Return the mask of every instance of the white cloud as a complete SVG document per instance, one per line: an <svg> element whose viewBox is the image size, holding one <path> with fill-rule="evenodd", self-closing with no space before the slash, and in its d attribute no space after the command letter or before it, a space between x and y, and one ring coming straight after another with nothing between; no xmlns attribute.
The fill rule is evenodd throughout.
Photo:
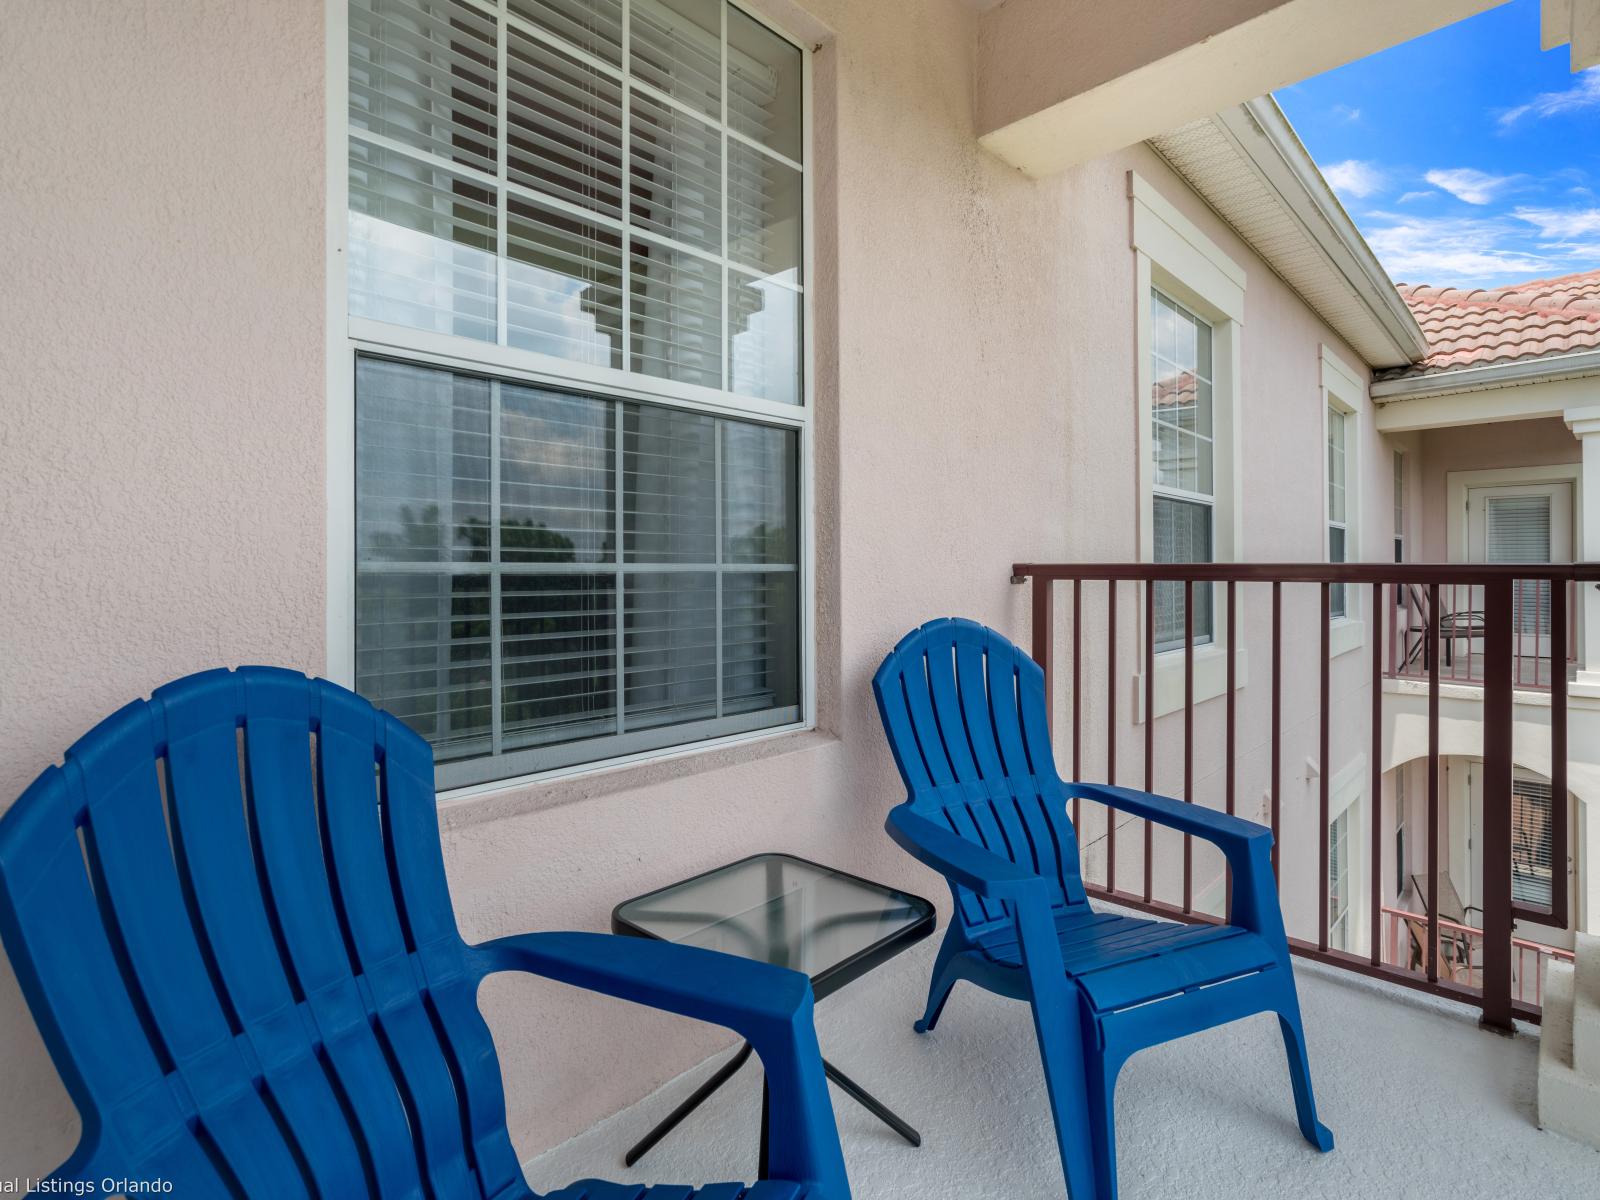
<svg viewBox="0 0 1600 1200"><path fill-rule="evenodd" d="M1407 203L1437 195L1437 191L1433 189L1423 189L1425 190L1408 191L1399 196L1398 202L1403 203Z"/></svg>
<svg viewBox="0 0 1600 1200"><path fill-rule="evenodd" d="M1472 168L1430 169L1424 177L1428 183L1447 192L1466 203L1484 206L1492 201L1496 193L1512 182L1513 176L1496 176Z"/></svg>
<svg viewBox="0 0 1600 1200"><path fill-rule="evenodd" d="M1538 94L1531 102L1510 109L1500 114L1498 120L1501 129L1508 129L1526 117L1531 116L1539 120L1600 106L1600 67L1588 69L1579 75L1574 86L1563 91Z"/></svg>
<svg viewBox="0 0 1600 1200"><path fill-rule="evenodd" d="M1369 232L1367 240L1387 271L1397 281L1462 286L1501 284L1555 272L1567 258L1517 247L1517 240L1526 238L1526 231L1514 222L1499 218L1428 218L1380 212L1373 217L1390 223Z"/></svg>
<svg viewBox="0 0 1600 1200"><path fill-rule="evenodd" d="M1560 240L1566 240L1600 233L1600 208L1562 210L1519 206L1513 210L1513 216L1537 227L1542 237Z"/></svg>
<svg viewBox="0 0 1600 1200"><path fill-rule="evenodd" d="M1335 191L1354 198L1364 198L1380 190L1384 185L1384 172L1370 162L1354 159L1350 159L1331 165L1323 171L1324 178Z"/></svg>
<svg viewBox="0 0 1600 1200"><path fill-rule="evenodd" d="M1345 122L1352 123L1359 121L1362 115L1362 110L1358 107L1354 107L1339 103L1332 105L1332 113Z"/></svg>

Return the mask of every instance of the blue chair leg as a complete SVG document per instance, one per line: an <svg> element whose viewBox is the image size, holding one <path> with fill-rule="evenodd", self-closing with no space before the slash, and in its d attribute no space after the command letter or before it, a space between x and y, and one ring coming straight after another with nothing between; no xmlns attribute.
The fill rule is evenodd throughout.
<svg viewBox="0 0 1600 1200"><path fill-rule="evenodd" d="M1117 1194L1114 1091L1121 1063L1107 1055L1091 1053L1087 1068L1087 1116L1094 1157L1094 1171L1098 1196L1105 1200L1112 1200Z"/></svg>
<svg viewBox="0 0 1600 1200"><path fill-rule="evenodd" d="M1287 1003L1278 1010L1278 1017L1284 1041L1297 1111L1297 1117L1300 1130L1305 1139L1320 1151L1327 1152L1333 1148L1334 1140L1331 1131L1317 1119L1304 1032L1302 1026L1297 997L1291 995Z"/></svg>
<svg viewBox="0 0 1600 1200"><path fill-rule="evenodd" d="M924 1016L914 1024L914 1030L919 1033L931 1032L936 1026L954 983L958 980L959 976L955 968L955 960L959 947L954 945L952 937L947 934L936 957L931 979L929 995Z"/></svg>
<svg viewBox="0 0 1600 1200"><path fill-rule="evenodd" d="M1101 1192L1097 1186L1097 1158L1095 1140L1085 1116L1092 1109L1085 1058L1085 1040L1075 1006L1066 1006L1066 1011L1043 1012L1037 997L1031 1005L1067 1192L1071 1200L1114 1200L1114 1192Z"/></svg>

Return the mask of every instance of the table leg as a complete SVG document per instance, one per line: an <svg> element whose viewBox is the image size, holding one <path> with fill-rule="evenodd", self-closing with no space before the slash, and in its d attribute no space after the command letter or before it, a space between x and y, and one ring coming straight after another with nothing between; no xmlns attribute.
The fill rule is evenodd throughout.
<svg viewBox="0 0 1600 1200"><path fill-rule="evenodd" d="M624 1155L624 1165L631 1167L684 1119L730 1079L748 1061L754 1049L747 1041L735 1055L633 1146ZM763 1114L763 1163L765 1156L765 1118Z"/></svg>
<svg viewBox="0 0 1600 1200"><path fill-rule="evenodd" d="M920 1147L922 1139L919 1132L831 1063L824 1058L824 1069L827 1077L859 1104L898 1134L913 1147Z"/></svg>

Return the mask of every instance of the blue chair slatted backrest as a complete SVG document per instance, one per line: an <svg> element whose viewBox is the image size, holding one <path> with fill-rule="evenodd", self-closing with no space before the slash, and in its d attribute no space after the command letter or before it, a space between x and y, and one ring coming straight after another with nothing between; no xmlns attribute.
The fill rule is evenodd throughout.
<svg viewBox="0 0 1600 1200"><path fill-rule="evenodd" d="M169 1180L176 1195L474 1197L527 1194L506 1130L501 1077L449 899L439 839L431 751L419 737L344 689L285 670L249 668L190 676L114 713L40 776L0 823L0 930L50 1051L83 1118L83 1138L62 1176L133 1175Z"/></svg>
<svg viewBox="0 0 1600 1200"><path fill-rule="evenodd" d="M1077 843L1051 749L1042 668L1000 634L967 619L947 618L926 623L901 640L876 673L872 685L912 810L943 823L956 834L1051 880L1055 907L1086 903ZM958 888L956 917L973 934L1008 920L1000 905Z"/></svg>

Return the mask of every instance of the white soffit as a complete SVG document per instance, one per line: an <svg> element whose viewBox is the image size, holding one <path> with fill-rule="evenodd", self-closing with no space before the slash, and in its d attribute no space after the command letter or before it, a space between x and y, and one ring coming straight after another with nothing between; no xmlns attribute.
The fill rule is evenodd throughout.
<svg viewBox="0 0 1600 1200"><path fill-rule="evenodd" d="M1373 367L1405 366L1424 357L1427 347L1420 327L1269 96L1263 97L1151 139L1150 144L1292 289Z"/></svg>

